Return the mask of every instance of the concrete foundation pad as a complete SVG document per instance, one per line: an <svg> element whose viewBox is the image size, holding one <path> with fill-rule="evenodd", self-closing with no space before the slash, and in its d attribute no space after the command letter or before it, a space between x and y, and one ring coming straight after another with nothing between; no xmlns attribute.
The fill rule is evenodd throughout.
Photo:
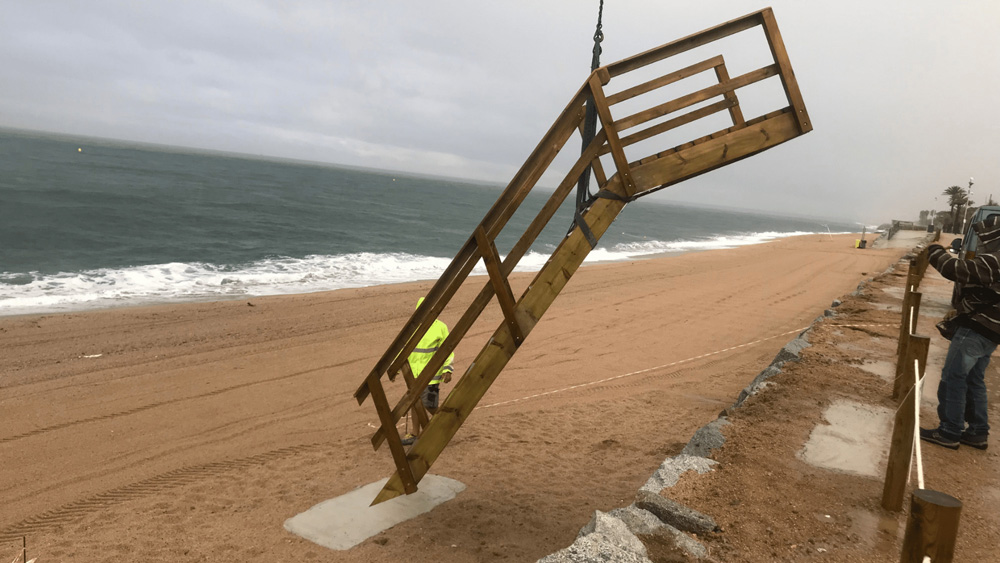
<svg viewBox="0 0 1000 563"><path fill-rule="evenodd" d="M799 457L814 466L872 477L879 477L879 469L887 455L892 430L893 412L885 407L868 405L848 400L836 400L822 414L828 423L815 426Z"/></svg>
<svg viewBox="0 0 1000 563"><path fill-rule="evenodd" d="M895 376L896 362L884 360L866 360L857 367L867 372L878 376L885 381L892 382Z"/></svg>
<svg viewBox="0 0 1000 563"><path fill-rule="evenodd" d="M284 528L290 532L315 543L334 550L347 550L367 539L395 525L430 511L438 505L452 499L466 487L463 483L449 478L428 474L421 480L417 493L401 496L374 506L369 506L388 479L366 485L338 497L324 501L285 521Z"/></svg>

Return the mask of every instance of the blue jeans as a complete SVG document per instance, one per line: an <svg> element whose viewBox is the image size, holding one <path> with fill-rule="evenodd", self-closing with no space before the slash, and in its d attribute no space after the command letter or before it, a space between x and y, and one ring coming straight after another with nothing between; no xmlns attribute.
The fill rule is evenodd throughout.
<svg viewBox="0 0 1000 563"><path fill-rule="evenodd" d="M990 361L991 355L997 347L995 343L969 328L960 326L952 339L946 357L938 390L938 414L940 422L939 430L944 437L957 440L965 430L965 424L968 423L968 434L985 437L989 432L987 394L985 382L985 371Z"/></svg>

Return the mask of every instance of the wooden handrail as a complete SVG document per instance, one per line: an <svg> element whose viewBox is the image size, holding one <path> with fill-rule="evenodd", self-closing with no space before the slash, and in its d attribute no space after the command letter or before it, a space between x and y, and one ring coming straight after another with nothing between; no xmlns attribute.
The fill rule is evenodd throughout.
<svg viewBox="0 0 1000 563"><path fill-rule="evenodd" d="M723 56L719 55L694 64L674 72L638 85L614 94L608 95L607 100L608 105L614 105L621 102L655 90L662 87L669 85L724 64Z"/></svg>
<svg viewBox="0 0 1000 563"><path fill-rule="evenodd" d="M772 12L770 8L766 9L741 17L638 54L607 66L609 72L612 78L676 55L763 24L763 14Z"/></svg>
<svg viewBox="0 0 1000 563"><path fill-rule="evenodd" d="M732 108L736 104L729 100L722 100L722 101L706 106L669 120L656 124L645 129L622 138L621 142L623 146L628 146L647 139L710 115ZM610 150L605 149L604 154Z"/></svg>
<svg viewBox="0 0 1000 563"><path fill-rule="evenodd" d="M713 85L692 93L628 116L615 122L615 128L622 130L627 129L710 99L733 91L738 88L746 86L777 75L779 70L777 65L772 64L736 77L727 82Z"/></svg>

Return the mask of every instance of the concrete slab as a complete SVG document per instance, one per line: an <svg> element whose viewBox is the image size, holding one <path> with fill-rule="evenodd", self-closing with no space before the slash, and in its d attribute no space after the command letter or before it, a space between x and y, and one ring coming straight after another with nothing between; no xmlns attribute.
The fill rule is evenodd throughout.
<svg viewBox="0 0 1000 563"><path fill-rule="evenodd" d="M857 367L869 373L876 375L885 381L890 382L894 380L896 367L895 362L883 360L866 360Z"/></svg>
<svg viewBox="0 0 1000 563"><path fill-rule="evenodd" d="M367 539L395 525L430 511L437 506L453 498L467 487L461 482L441 476L428 474L423 477L416 493L398 497L375 506L369 506L388 479L369 484L335 498L327 500L285 521L284 528L290 532L322 546L335 550L347 550Z"/></svg>
<svg viewBox="0 0 1000 563"><path fill-rule="evenodd" d="M800 459L817 467L877 478L890 446L892 427L892 411L884 407L864 404L848 400L836 400L828 407L823 416L829 424L816 426L799 455Z"/></svg>

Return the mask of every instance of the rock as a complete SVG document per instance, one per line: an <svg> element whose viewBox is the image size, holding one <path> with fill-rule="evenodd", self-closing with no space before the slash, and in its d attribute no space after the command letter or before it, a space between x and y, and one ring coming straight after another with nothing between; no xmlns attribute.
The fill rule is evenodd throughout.
<svg viewBox="0 0 1000 563"><path fill-rule="evenodd" d="M773 382L765 381L746 387L740 394L737 400L731 408L738 408L750 397L755 395L773 385L775 385Z"/></svg>
<svg viewBox="0 0 1000 563"><path fill-rule="evenodd" d="M648 491L657 495L662 489L674 486L683 473L693 470L701 474L711 471L718 462L702 457L691 455L683 454L667 458L641 488L640 491Z"/></svg>
<svg viewBox="0 0 1000 563"><path fill-rule="evenodd" d="M697 430L691 439L682 451L681 455L697 456L707 459L713 450L720 448L726 441L721 428L731 423L725 418L718 418Z"/></svg>
<svg viewBox="0 0 1000 563"><path fill-rule="evenodd" d="M568 547L539 560L538 563L590 563L594 562L651 563L646 554L646 548L621 520L600 511L595 511L594 517L581 531L576 541Z"/></svg>
<svg viewBox="0 0 1000 563"><path fill-rule="evenodd" d="M673 527L665 524L649 511L639 508L632 504L627 507L614 509L608 513L626 524L630 531L638 536L654 536L667 545L673 545L695 559L704 559L708 554L707 550L701 543Z"/></svg>
<svg viewBox="0 0 1000 563"><path fill-rule="evenodd" d="M771 384L766 380L782 372L778 366L773 364L761 372L760 372L748 386L742 390L732 408L740 407L747 398L756 394Z"/></svg>
<svg viewBox="0 0 1000 563"><path fill-rule="evenodd" d="M831 317L835 316L836 312L831 309L828 309L824 310L824 316L827 317Z"/></svg>
<svg viewBox="0 0 1000 563"><path fill-rule="evenodd" d="M669 545L672 543L675 547L691 556L694 560L703 560L708 558L708 551L706 547L695 539L671 526L667 525L663 525L660 529L643 537L654 537L658 538L660 542Z"/></svg>
<svg viewBox="0 0 1000 563"><path fill-rule="evenodd" d="M624 522L615 517L600 511L595 511L594 515L589 523L583 527L578 535L578 539L588 535L596 534L602 536L612 543L627 551L646 557L646 549L644 545L630 530Z"/></svg>
<svg viewBox="0 0 1000 563"><path fill-rule="evenodd" d="M601 535L591 534L577 540L568 547L540 559L536 563L652 563L648 558L623 549L615 545L602 540Z"/></svg>
<svg viewBox="0 0 1000 563"><path fill-rule="evenodd" d="M784 346L772 361L771 366L780 365L788 361L799 361L801 350L810 346L806 338L806 334L808 329Z"/></svg>
<svg viewBox="0 0 1000 563"><path fill-rule="evenodd" d="M654 514L663 522L679 530L699 534L703 534L718 531L718 527L711 517L703 514L648 490L640 489L637 495L635 505Z"/></svg>
<svg viewBox="0 0 1000 563"><path fill-rule="evenodd" d="M834 308L839 307L842 303L840 300L836 299L832 302L831 307Z"/></svg>
<svg viewBox="0 0 1000 563"><path fill-rule="evenodd" d="M633 534L649 534L666 525L649 511L639 508L632 504L627 507L614 509L607 514L618 519L624 523Z"/></svg>

